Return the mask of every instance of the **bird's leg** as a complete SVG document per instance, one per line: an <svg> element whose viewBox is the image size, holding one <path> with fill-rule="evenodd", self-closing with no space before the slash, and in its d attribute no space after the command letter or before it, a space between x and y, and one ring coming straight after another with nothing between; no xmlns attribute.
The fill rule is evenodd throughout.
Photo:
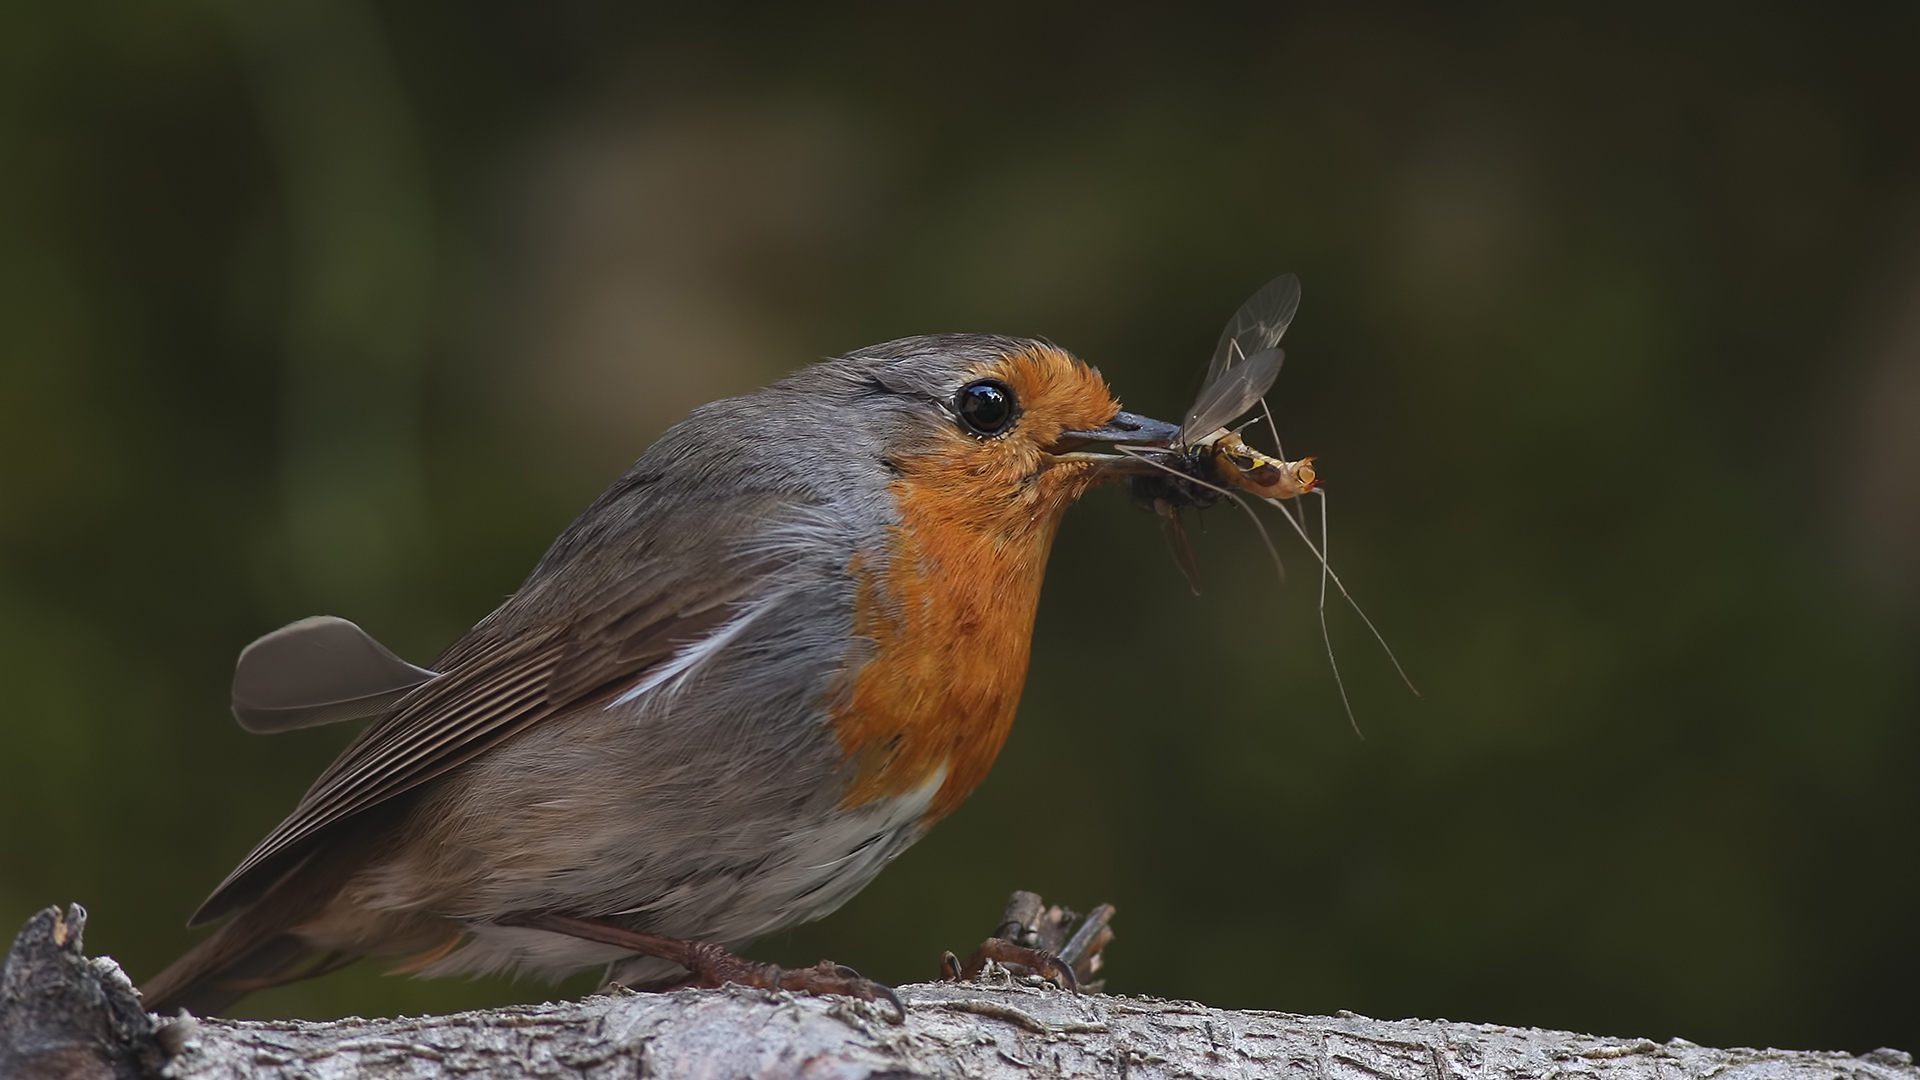
<svg viewBox="0 0 1920 1080"><path fill-rule="evenodd" d="M786 969L774 964L750 961L737 956L719 945L684 940L637 931L598 920L549 912L517 912L495 920L498 924L543 930L623 948L678 964L693 974L687 985L713 989L729 983L763 989L777 989L822 995L851 997L868 1001L884 1000L893 1006L898 1020L904 1020L905 1007L892 988L859 975L854 969L825 960L809 968Z"/></svg>
<svg viewBox="0 0 1920 1080"><path fill-rule="evenodd" d="M1078 991L1080 984L1089 980L1101 965L1100 952L1114 935L1108 925L1115 911L1112 905L1099 905L1069 938L1067 930L1078 916L1057 906L1047 909L1037 894L1021 891L1011 897L1000 925L963 964L951 951L942 957L943 978L953 981L977 977L992 960L1019 974L1036 974L1050 979L1067 989Z"/></svg>

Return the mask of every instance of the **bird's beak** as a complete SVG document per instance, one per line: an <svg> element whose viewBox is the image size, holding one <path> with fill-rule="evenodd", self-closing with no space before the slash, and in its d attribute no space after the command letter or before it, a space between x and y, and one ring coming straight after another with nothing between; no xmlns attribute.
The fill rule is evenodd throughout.
<svg viewBox="0 0 1920 1080"><path fill-rule="evenodd" d="M1166 448L1177 439L1181 428L1177 425L1121 411L1099 428L1063 431L1051 449L1052 460L1098 463L1104 472L1117 474L1154 471L1154 466L1145 463L1138 455L1124 452L1126 448ZM1088 452L1080 449L1095 443L1105 443L1124 450L1118 454Z"/></svg>
<svg viewBox="0 0 1920 1080"><path fill-rule="evenodd" d="M1089 444L1102 442L1120 445L1147 447L1166 447L1178 437L1180 429L1177 425L1121 411L1101 427L1087 430L1069 430L1062 433L1054 448L1058 452L1070 451Z"/></svg>

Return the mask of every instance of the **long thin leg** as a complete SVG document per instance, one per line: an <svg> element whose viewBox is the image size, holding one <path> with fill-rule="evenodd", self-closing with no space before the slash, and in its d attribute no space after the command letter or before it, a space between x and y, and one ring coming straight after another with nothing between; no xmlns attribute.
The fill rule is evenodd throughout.
<svg viewBox="0 0 1920 1080"><path fill-rule="evenodd" d="M1286 460L1283 443L1280 436L1275 419L1264 395L1258 399L1264 419L1275 441L1276 454L1282 461Z"/></svg>
<svg viewBox="0 0 1920 1080"><path fill-rule="evenodd" d="M1327 504L1323 495L1321 503L1322 513L1322 537L1318 554L1322 570L1320 581L1318 603L1318 616L1323 635L1323 642L1343 705L1356 736L1364 740L1365 736L1359 727L1335 659L1326 617L1326 607L1327 583L1330 572L1330 565L1328 557L1328 517Z"/></svg>
<svg viewBox="0 0 1920 1080"><path fill-rule="evenodd" d="M1288 519L1303 542L1320 557L1325 573L1367 627L1390 660L1407 688L1417 697L1422 696L1405 672L1397 657L1380 632L1346 588L1336 572L1332 571L1329 563L1310 538L1301 524L1289 514ZM1326 498L1324 491L1317 490L1313 493L1322 499L1323 529L1325 520ZM1268 499L1269 503L1285 511L1286 507L1280 500Z"/></svg>
<svg viewBox="0 0 1920 1080"><path fill-rule="evenodd" d="M1319 616L1330 663L1347 717L1358 736L1365 738L1360 730L1334 656L1325 615L1326 582L1330 580L1359 617L1387 656L1405 685L1417 697L1422 696L1407 674L1391 647L1330 566L1326 557L1328 509L1324 489L1311 492L1320 497L1322 512L1322 541L1317 546L1305 529L1305 506L1301 505L1298 517L1285 501L1269 498L1264 501L1277 508L1322 567L1319 607ZM1281 578L1285 580L1284 564L1263 523L1237 492L1182 473L1131 448L1122 446L1116 448L1157 468L1214 491L1233 500L1255 524Z"/></svg>

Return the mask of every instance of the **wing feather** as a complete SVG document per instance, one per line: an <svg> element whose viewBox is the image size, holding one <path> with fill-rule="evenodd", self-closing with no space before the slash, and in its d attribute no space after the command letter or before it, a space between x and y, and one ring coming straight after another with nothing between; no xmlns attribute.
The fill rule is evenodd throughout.
<svg viewBox="0 0 1920 1080"><path fill-rule="evenodd" d="M193 924L212 920L251 901L310 850L313 843L342 822L440 776L524 729L630 684L673 655L678 648L712 631L730 613L728 602L745 591L738 587L669 599L655 597L637 604L607 603L563 633L508 639L486 647L465 640L447 653L466 662L443 666L444 674L412 691L362 733L315 782L293 812L254 849L195 913Z"/></svg>

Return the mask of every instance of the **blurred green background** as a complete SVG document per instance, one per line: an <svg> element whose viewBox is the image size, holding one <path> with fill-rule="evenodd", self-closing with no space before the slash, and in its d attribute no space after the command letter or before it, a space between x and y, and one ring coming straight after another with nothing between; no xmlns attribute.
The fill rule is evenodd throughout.
<svg viewBox="0 0 1920 1080"><path fill-rule="evenodd" d="M254 636L304 614L341 613L422 662L512 591L551 538L663 428L700 401L747 390L814 358L909 333L967 329L1045 335L1099 364L1131 408L1178 418L1233 307L1276 272L1299 272L1305 296L1274 399L1290 450L1320 455L1336 564L1426 694L1412 700L1350 611L1329 612L1365 740L1349 731L1321 650L1313 577L1296 542L1283 587L1246 521L1215 511L1197 541L1209 592L1191 597L1148 515L1104 490L1074 512L1054 556L1023 716L993 777L968 805L836 916L757 950L793 962L829 955L886 980L918 980L987 933L1014 887L1074 905L1118 904L1111 987L1231 1006L1536 1024L1723 1044L1920 1049L1920 790L1920 9L1910 4L1471 4L714 5L704 14L620 3L16 3L0 7L0 925L76 898L92 908L89 942L144 978L193 940L183 917L292 804L349 733L247 737L225 712L232 658ZM540 984L424 982L360 970L252 998L250 1016L419 1011L542 997Z"/></svg>

